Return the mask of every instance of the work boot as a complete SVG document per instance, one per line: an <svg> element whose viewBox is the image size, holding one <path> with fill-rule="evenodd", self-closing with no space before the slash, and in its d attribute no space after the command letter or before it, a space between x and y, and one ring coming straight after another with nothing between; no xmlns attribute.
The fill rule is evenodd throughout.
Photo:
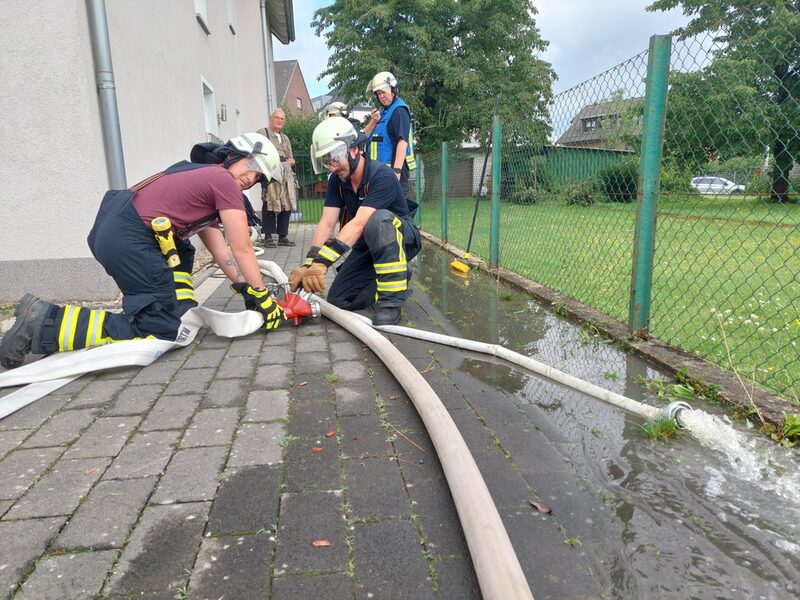
<svg viewBox="0 0 800 600"><path fill-rule="evenodd" d="M401 307L397 306L391 307L379 307L375 313L372 320L373 327L374 326L395 325L399 323L401 318Z"/></svg>
<svg viewBox="0 0 800 600"><path fill-rule="evenodd" d="M278 242L277 242L279 246L285 246L292 247L296 245L295 242L294 242L287 237L279 237Z"/></svg>
<svg viewBox="0 0 800 600"><path fill-rule="evenodd" d="M4 336L0 342L0 363L4 367L10 369L18 367L23 363L25 356L31 352L34 336L43 324L52 305L30 294L26 293L20 301L15 312L16 320L13 326Z"/></svg>
<svg viewBox="0 0 800 600"><path fill-rule="evenodd" d="M265 238L264 243L264 247L267 248L277 248L277 243L274 238L270 236Z"/></svg>

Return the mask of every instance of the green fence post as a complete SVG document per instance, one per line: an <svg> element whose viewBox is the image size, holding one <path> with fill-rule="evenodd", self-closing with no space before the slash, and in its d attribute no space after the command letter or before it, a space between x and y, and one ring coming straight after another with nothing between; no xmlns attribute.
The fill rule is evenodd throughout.
<svg viewBox="0 0 800 600"><path fill-rule="evenodd" d="M422 219L422 210L421 187L422 161L422 157L418 157L417 162L415 186L416 202L418 206L416 216L416 224L421 227Z"/></svg>
<svg viewBox="0 0 800 600"><path fill-rule="evenodd" d="M629 310L629 331L633 334L646 334L649 328L653 271L656 214L659 186L659 173L664 133L671 39L670 35L655 35L650 38L642 132L642 145L639 169L639 179Z"/></svg>
<svg viewBox="0 0 800 600"><path fill-rule="evenodd" d="M442 142L441 159L441 182L442 186L441 225L441 239L446 242L448 230L447 221L447 200L448 170L447 166L448 158L448 146L447 142Z"/></svg>
<svg viewBox="0 0 800 600"><path fill-rule="evenodd" d="M502 128L500 118L496 115L493 120L492 147L492 180L490 240L490 266L495 267L499 266L499 229L501 174L501 162Z"/></svg>

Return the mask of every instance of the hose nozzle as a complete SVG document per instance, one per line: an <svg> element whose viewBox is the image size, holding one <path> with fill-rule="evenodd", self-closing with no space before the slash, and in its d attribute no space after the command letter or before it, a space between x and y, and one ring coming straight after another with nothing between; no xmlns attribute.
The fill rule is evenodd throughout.
<svg viewBox="0 0 800 600"><path fill-rule="evenodd" d="M693 410L691 406L685 401L676 401L671 403L662 409L662 415L666 418L675 421L680 426L682 425L678 419L679 413L685 410Z"/></svg>

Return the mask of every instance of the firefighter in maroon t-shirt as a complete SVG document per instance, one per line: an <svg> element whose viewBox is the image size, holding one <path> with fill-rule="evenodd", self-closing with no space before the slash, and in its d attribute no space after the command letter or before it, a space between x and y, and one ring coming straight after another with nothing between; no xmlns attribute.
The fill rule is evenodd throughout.
<svg viewBox="0 0 800 600"><path fill-rule="evenodd" d="M196 305L191 275L195 250L188 238L196 233L223 271L233 283L233 289L244 296L246 308L259 311L264 315L266 330L274 329L286 320L282 310L265 288L250 238L242 192L261 180L280 180L281 170L278 152L267 138L252 132L232 139L226 144L213 146L214 164L198 164L182 161L126 190L110 190L105 194L88 240L91 251L122 291L122 314L70 305L57 306L26 293L17 307L15 324L0 342L0 363L7 368L19 367L28 353L46 354L94 346L122 340L150 337L175 340L182 314ZM159 239L155 234L153 220L157 225L168 224Z"/></svg>

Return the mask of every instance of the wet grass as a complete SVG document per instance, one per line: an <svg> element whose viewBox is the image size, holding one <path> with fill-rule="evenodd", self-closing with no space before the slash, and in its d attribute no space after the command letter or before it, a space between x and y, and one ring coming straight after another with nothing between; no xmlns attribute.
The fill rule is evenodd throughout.
<svg viewBox="0 0 800 600"><path fill-rule="evenodd" d="M799 205L775 205L750 196L728 198L677 196L664 199L659 206L654 265L650 332L653 336L699 355L723 367L730 368L724 341L727 337L731 361L742 376L771 389L800 405L800 319L795 308L800 302L800 285L796 282L800 267ZM527 207L502 203L500 218L500 265L597 308L619 320L627 322L635 219L635 204L597 204L587 207L566 205L564 201L548 201ZM448 200L448 242L465 248L473 206L471 197ZM479 257L489 257L490 202L481 202L472 249ZM441 237L441 215L439 203L424 203L422 211L423 229Z"/></svg>
<svg viewBox="0 0 800 600"><path fill-rule="evenodd" d="M658 417L658 418L650 420L638 425L646 437L655 441L663 441L678 435L679 427L674 420L664 417Z"/></svg>

